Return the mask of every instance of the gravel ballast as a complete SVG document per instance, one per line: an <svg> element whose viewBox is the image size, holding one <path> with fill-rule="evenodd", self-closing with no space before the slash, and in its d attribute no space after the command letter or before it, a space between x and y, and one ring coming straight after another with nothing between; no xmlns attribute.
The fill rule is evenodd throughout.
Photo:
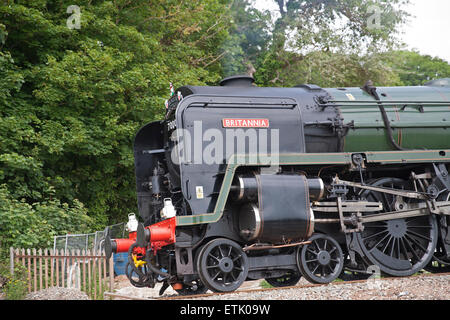
<svg viewBox="0 0 450 320"><path fill-rule="evenodd" d="M321 286L302 288L297 288L274 290L269 290L254 292L229 294L225 295L204 297L195 299L196 300L450 300L450 275L417 276L406 278L398 278L382 279L375 282L371 279L369 282L347 283L338 283Z"/></svg>
<svg viewBox="0 0 450 320"><path fill-rule="evenodd" d="M77 289L69 288L54 287L50 288L31 293L26 296L25 300L90 300L87 294Z"/></svg>
<svg viewBox="0 0 450 320"><path fill-rule="evenodd" d="M259 281L246 282L236 293L224 294L194 298L188 296L179 298L190 300L450 300L450 275L433 275L427 274L404 278L386 278L378 280L374 280L355 282L337 282L326 285L272 290L254 291L254 289L260 289ZM122 294L131 297L137 297L147 299L153 299L158 298L159 285L153 289L147 288L136 288L124 282L126 281L120 281L120 286L116 286L116 294ZM178 296L170 287L161 298ZM303 278L299 281L298 286L312 285ZM243 290L249 290L247 293Z"/></svg>
<svg viewBox="0 0 450 320"><path fill-rule="evenodd" d="M182 297L188 300L450 300L450 275L422 275L405 278L392 278L349 283L341 282L318 286L272 290L253 291L259 288L259 281L247 282L235 293L217 295L194 298L188 297ZM26 300L91 300L86 294L77 289L53 287L26 295ZM116 292L130 296L151 299L158 298L159 288L136 288L122 279L116 283ZM163 296L167 297L178 296L170 287ZM310 285L303 277L297 285ZM249 290L248 293L242 290Z"/></svg>

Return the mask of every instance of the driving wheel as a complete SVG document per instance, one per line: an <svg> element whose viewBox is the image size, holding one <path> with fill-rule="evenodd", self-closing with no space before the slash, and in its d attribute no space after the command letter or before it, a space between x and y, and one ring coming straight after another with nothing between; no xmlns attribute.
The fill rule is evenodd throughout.
<svg viewBox="0 0 450 320"><path fill-rule="evenodd" d="M430 214L426 216L421 216L391 220L372 222L364 224L364 231L360 232L356 234L357 241L369 263L375 265L379 266L381 271L389 275L396 276L410 276L422 269L429 263L433 256L437 242L437 224L435 216ZM416 200L413 200L381 192L366 190L362 194L368 201L381 202L383 205L383 212L390 212L404 210L409 206L413 207ZM371 183L370 185L380 187L408 190L407 181L396 178L382 178Z"/></svg>

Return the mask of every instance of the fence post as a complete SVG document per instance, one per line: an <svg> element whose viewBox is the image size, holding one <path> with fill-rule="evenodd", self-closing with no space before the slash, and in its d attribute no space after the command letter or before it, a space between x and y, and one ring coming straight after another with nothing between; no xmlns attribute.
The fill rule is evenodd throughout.
<svg viewBox="0 0 450 320"><path fill-rule="evenodd" d="M54 256L50 259L50 286L53 287L54 281L54 274L55 262L56 262L53 257L55 256L55 249L51 249L53 250L50 250L50 256Z"/></svg>
<svg viewBox="0 0 450 320"><path fill-rule="evenodd" d="M91 290L92 286L91 279L91 258L88 258L88 264L87 268L88 272L88 285L89 291L88 295L91 297L92 292ZM91 250L87 250L86 252L87 256L91 256Z"/></svg>
<svg viewBox="0 0 450 320"><path fill-rule="evenodd" d="M37 289L37 253L35 248L33 248L32 251L33 256L34 272L34 292L35 292L39 291Z"/></svg>
<svg viewBox="0 0 450 320"><path fill-rule="evenodd" d="M94 246L93 252L92 275L94 290L94 300L96 300L97 296L97 288L96 271L96 251Z"/></svg>
<svg viewBox="0 0 450 320"><path fill-rule="evenodd" d="M59 284L59 251L57 248L55 251L55 260L56 264L55 267L56 277L55 282L56 280L56 287L57 287L61 286Z"/></svg>
<svg viewBox="0 0 450 320"><path fill-rule="evenodd" d="M98 259L97 257L98 264L98 279L99 293L99 297L103 296L102 295L102 276L101 278L102 272L102 267L101 269L102 263L101 265L102 261L101 253L100 253L97 252Z"/></svg>
<svg viewBox="0 0 450 320"><path fill-rule="evenodd" d="M81 252L81 253L83 257L82 261L83 273L83 289L87 294L86 280L86 259L85 257L86 253L84 249Z"/></svg>
<svg viewBox="0 0 450 320"><path fill-rule="evenodd" d="M10 272L13 277L14 274L14 251L13 247L10 247Z"/></svg>
<svg viewBox="0 0 450 320"><path fill-rule="evenodd" d="M42 249L40 249L38 250L39 260L39 290L42 290L43 288L43 277L42 260Z"/></svg>
<svg viewBox="0 0 450 320"><path fill-rule="evenodd" d="M114 273L113 260L113 256L112 254L109 260L109 269L110 285L110 292L113 292L113 287Z"/></svg>
<svg viewBox="0 0 450 320"><path fill-rule="evenodd" d="M28 274L27 278L28 280L28 292L31 293L31 280L32 282L31 275L31 250L29 249L26 250L27 255L28 269Z"/></svg>
<svg viewBox="0 0 450 320"><path fill-rule="evenodd" d="M45 289L49 288L48 287L48 258L47 259L48 254L48 250L46 248L44 251L44 256L45 256L44 260L45 270Z"/></svg>
<svg viewBox="0 0 450 320"><path fill-rule="evenodd" d="M107 272L107 263L108 261L104 252L105 251L102 251L103 269L103 284L105 293L107 290L108 285Z"/></svg>

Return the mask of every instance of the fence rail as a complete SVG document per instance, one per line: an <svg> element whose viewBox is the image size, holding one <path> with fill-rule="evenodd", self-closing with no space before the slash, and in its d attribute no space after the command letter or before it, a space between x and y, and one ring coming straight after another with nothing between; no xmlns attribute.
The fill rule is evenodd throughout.
<svg viewBox="0 0 450 320"><path fill-rule="evenodd" d="M108 260L103 252L97 252L89 250L78 250L26 249L18 249L10 248L10 263L11 273L14 273L15 266L21 264L26 270L29 293L52 287L75 288L85 292L89 296L94 299L101 299L105 290L113 291L113 285L114 273L112 257Z"/></svg>

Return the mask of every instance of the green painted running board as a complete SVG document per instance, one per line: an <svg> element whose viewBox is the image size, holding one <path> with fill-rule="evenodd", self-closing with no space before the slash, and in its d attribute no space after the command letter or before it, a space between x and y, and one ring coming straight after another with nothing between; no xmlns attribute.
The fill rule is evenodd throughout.
<svg viewBox="0 0 450 320"><path fill-rule="evenodd" d="M262 166L266 164L251 160L259 157L250 157L247 155L232 155L227 166L218 198L213 212L189 216L177 216L176 224L180 226L211 223L218 221L223 214L236 169L241 166ZM367 163L394 164L399 163L445 162L450 162L450 149L446 150L424 150L402 151L359 152L365 154L367 159ZM285 154L279 156L279 165L332 165L336 164L343 165L352 165L351 157L353 153L304 153L302 154Z"/></svg>
<svg viewBox="0 0 450 320"><path fill-rule="evenodd" d="M397 151L389 151L369 152L365 152L367 159L367 163L378 163L382 164L397 163L417 163L426 162L424 163L433 162L450 162L450 149L445 149L443 150L419 150Z"/></svg>

